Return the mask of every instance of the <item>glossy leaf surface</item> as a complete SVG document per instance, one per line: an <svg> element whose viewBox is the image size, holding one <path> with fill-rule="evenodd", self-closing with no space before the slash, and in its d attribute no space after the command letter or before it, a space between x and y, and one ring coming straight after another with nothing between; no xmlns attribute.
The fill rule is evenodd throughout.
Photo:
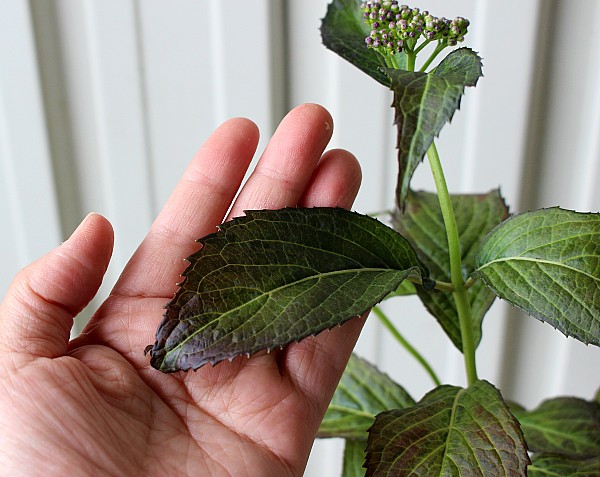
<svg viewBox="0 0 600 477"><path fill-rule="evenodd" d="M157 339L150 351L152 366L166 372L191 369L243 354L250 355L260 350L278 348L333 327L365 312L391 292L411 273L419 273L420 263L410 244L399 234L375 219L341 209L314 208L310 209L284 209L276 211L249 211L246 216L224 223L218 232L201 239L202 249L189 258L190 265L184 274L185 280L171 302L157 331Z"/></svg>
<svg viewBox="0 0 600 477"><path fill-rule="evenodd" d="M353 354L350 359L319 429L319 437L342 437L350 439L366 440L366 431L371 426L376 415L386 410L413 406L415 402L404 389L385 374L363 359Z"/></svg>
<svg viewBox="0 0 600 477"><path fill-rule="evenodd" d="M385 86L390 87L390 79L383 69L386 65L385 61L382 55L373 49L366 48L365 39L370 34L370 28L364 20L360 7L361 0L333 0L329 5L321 26L321 33L323 44L328 48ZM396 62L400 65L406 65L405 53L395 55Z"/></svg>
<svg viewBox="0 0 600 477"><path fill-rule="evenodd" d="M387 69L385 71L391 79L391 87L394 93L393 106L395 110L395 123L397 127L397 142L399 171L396 194L398 208L403 209L407 197L412 176L436 136L438 136L443 126L452 119L455 112L459 107L466 86L475 86L482 73L482 62L478 55L468 48L460 48L449 53L432 73L412 72L403 70Z"/></svg>
<svg viewBox="0 0 600 477"><path fill-rule="evenodd" d="M529 450L535 452L561 454L568 457L581 458L600 456L600 406L595 403L572 397L561 397L545 401L535 409L530 411L516 411L515 415L521 424Z"/></svg>
<svg viewBox="0 0 600 477"><path fill-rule="evenodd" d="M403 215L396 211L393 220L394 228L410 241L424 264L428 267L432 279L447 282L451 282L450 264L447 237L437 194L422 191L416 192L410 191ZM498 190L494 190L487 194L475 195L450 195L458 231L465 278L475 270L474 258L479 244L490 231L508 216L508 209ZM428 310L437 320L458 349L462 351L462 341L457 309L452 293L438 290L427 291L420 287L416 287L418 295ZM495 298L495 294L480 281L476 281L468 290L473 322L473 336L477 345L481 338L481 327L484 316Z"/></svg>
<svg viewBox="0 0 600 477"><path fill-rule="evenodd" d="M476 272L497 295L542 321L547 322L568 336L572 336L585 343L600 345L600 214L582 213L555 208L537 210L513 216L493 230L482 243L476 258Z"/></svg>
<svg viewBox="0 0 600 477"><path fill-rule="evenodd" d="M367 477L388 477L406 475L428 477L461 475L465 477L476 476L485 477L493 475L512 476L523 476L529 461L526 446L517 421L510 413L497 389L485 381L478 381L466 389L445 385L437 388L426 395L418 404L411 408L389 411L378 415L373 426L369 431L367 450Z"/></svg>

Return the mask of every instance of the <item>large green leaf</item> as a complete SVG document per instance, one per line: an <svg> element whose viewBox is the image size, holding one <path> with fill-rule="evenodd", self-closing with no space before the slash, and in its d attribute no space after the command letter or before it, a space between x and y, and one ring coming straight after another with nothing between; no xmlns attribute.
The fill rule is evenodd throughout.
<svg viewBox="0 0 600 477"><path fill-rule="evenodd" d="M389 411L378 415L369 433L367 448L367 477L415 476L431 477L442 476L484 477L493 476L523 476L529 461L526 446L517 420L512 416L497 389L486 381L478 381L466 389L447 385L441 386L430 392L415 407Z"/></svg>
<svg viewBox="0 0 600 477"><path fill-rule="evenodd" d="M333 0L328 7L326 15L322 21L321 32L323 44L328 48L385 86L390 87L390 79L382 69L387 65L382 55L373 49L366 48L365 39L370 33L370 28L364 20L360 6L361 0ZM406 56L403 52L395 55L397 64L406 65Z"/></svg>
<svg viewBox="0 0 600 477"><path fill-rule="evenodd" d="M600 407L595 403L572 397L561 397L545 401L537 408L531 411L518 411L514 413L521 425L529 450L533 452L553 453L575 458L583 458L600 456Z"/></svg>
<svg viewBox="0 0 600 477"><path fill-rule="evenodd" d="M475 86L482 73L482 65L480 57L469 48L460 48L449 53L432 73L427 73L390 69L385 70L391 81L391 87L394 93L395 123L397 127L397 140L399 171L396 194L399 207L403 210L412 176L436 136L438 136L443 126L452 119L454 113L459 107L466 86Z"/></svg>
<svg viewBox="0 0 600 477"><path fill-rule="evenodd" d="M584 459L571 458L559 455L547 454L537 454L532 456L532 465L528 466L527 477L596 477L600 476L600 456Z"/></svg>
<svg viewBox="0 0 600 477"><path fill-rule="evenodd" d="M531 211L511 217L491 232L482 243L476 258L476 272L497 295L542 321L547 322L568 336L572 336L585 343L600 345L600 214L582 213L556 208Z"/></svg>
<svg viewBox="0 0 600 477"><path fill-rule="evenodd" d="M429 269L431 278L438 281L451 282L450 265L446 231L437 194L420 191L416 192L410 191L404 213L396 212L393 218L393 227L411 242L421 260ZM487 194L477 195L451 195L451 200L455 215L459 236L463 268L466 276L470 275L475 268L474 259L480 240L508 216L508 209L498 189ZM437 320L458 349L462 351L462 341L459 320L455 302L452 293L438 290L427 291L422 287L416 287L418 295L428 310ZM473 335L477 345L481 338L481 325L485 314L496 297L481 281L476 281L468 290L473 322Z"/></svg>
<svg viewBox="0 0 600 477"><path fill-rule="evenodd" d="M413 406L415 402L404 389L385 374L381 372L368 362L353 354L350 359L319 429L318 437L342 437L350 439L366 440L366 431L371 426L376 415L389 409L404 408Z"/></svg>
<svg viewBox="0 0 600 477"><path fill-rule="evenodd" d="M346 440L344 449L343 462L342 477L364 477L366 470L363 465L365 461L365 455L366 439L361 440Z"/></svg>
<svg viewBox="0 0 600 477"><path fill-rule="evenodd" d="M327 208L285 209L275 211L248 211L247 215L222 225L219 231L202 239L202 249L190 257L183 284L171 302L157 331L157 339L150 351L152 366L166 372L195 369L205 364L281 347L342 323L365 312L392 291L410 274L424 270L410 244L401 235L373 218L341 209Z"/></svg>

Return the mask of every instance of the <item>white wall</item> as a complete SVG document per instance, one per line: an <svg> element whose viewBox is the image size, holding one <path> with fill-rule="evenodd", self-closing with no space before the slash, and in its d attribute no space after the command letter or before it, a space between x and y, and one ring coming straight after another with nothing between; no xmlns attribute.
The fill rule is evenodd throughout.
<svg viewBox="0 0 600 477"><path fill-rule="evenodd" d="M306 101L323 103L333 114L337 126L332 146L350 148L363 163L364 181L355 209L367 213L391 207L395 178L394 139L390 93L320 45L319 24L326 11L326 0L266 0L217 2L205 0L0 0L0 215L4 225L0 240L0 296L18 269L65 239L89 210L105 214L115 226L117 240L114 259L101 293L105 294L196 149L215 126L228 117L243 115L253 118L262 129L261 148L283 114L293 106ZM484 57L484 76L476 89L469 89L451 126L442 132L439 145L451 191L479 192L500 186L513 211L555 205L582 210L600 210L600 50L600 0L509 0L497 3L491 0L413 1L438 15L467 17L473 22L467 43ZM479 374L500 386L505 396L532 406L548 395L565 393L591 397L600 383L600 353L498 303L486 319L479 354ZM447 382L463 384L462 359L416 300L406 299L385 306L404 333L427 357ZM428 377L371 319L357 349L396 378L418 399L430 387ZM339 474L338 441L317 444L306 475L326 476ZM432 189L426 164L415 175L414 187Z"/></svg>

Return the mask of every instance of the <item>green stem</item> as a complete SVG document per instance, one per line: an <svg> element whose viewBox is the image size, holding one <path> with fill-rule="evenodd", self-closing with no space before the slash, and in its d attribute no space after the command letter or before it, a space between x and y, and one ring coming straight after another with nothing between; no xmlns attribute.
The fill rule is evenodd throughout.
<svg viewBox="0 0 600 477"><path fill-rule="evenodd" d="M474 277L468 277L464 284L465 288L467 289L474 285L475 281L476 280L472 278Z"/></svg>
<svg viewBox="0 0 600 477"><path fill-rule="evenodd" d="M475 355L475 346L473 334L473 328L469 298L462 273L462 263L458 231L451 201L443 171L435 143L432 143L427 152L427 154L435 183L446 230L450 262L451 282L454 288L453 296L456 304L459 320L464 358L468 384L473 384L477 379Z"/></svg>
<svg viewBox="0 0 600 477"><path fill-rule="evenodd" d="M428 39L422 43L414 50L414 54L416 55L426 47L426 46L432 41Z"/></svg>
<svg viewBox="0 0 600 477"><path fill-rule="evenodd" d="M445 282L437 280L435 282L435 289L440 291L449 292L454 292L454 286L450 283ZM409 276L408 279L410 282L423 286L423 281L420 276Z"/></svg>
<svg viewBox="0 0 600 477"><path fill-rule="evenodd" d="M410 71L414 71L415 67L416 58L416 54L412 52L406 52L407 60L407 70Z"/></svg>
<svg viewBox="0 0 600 477"><path fill-rule="evenodd" d="M421 67L419 71L421 72L425 72L426 70L441 51L447 46L446 42L439 42L435 49L429 57Z"/></svg>
<svg viewBox="0 0 600 477"><path fill-rule="evenodd" d="M383 311L378 307L374 307L372 310L382 323L395 338L423 367L432 379L436 386L440 386L441 382L436 374L430 365L424 357L405 339Z"/></svg>

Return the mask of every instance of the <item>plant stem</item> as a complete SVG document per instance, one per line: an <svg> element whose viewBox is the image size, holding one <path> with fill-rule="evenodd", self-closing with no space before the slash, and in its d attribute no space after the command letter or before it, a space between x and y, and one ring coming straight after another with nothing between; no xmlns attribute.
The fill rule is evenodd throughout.
<svg viewBox="0 0 600 477"><path fill-rule="evenodd" d="M449 292L454 292L454 286L450 283L445 282L437 280L435 282L435 289L440 291ZM410 282L423 286L423 281L420 276L409 276L408 279Z"/></svg>
<svg viewBox="0 0 600 477"><path fill-rule="evenodd" d="M426 70L441 51L447 46L445 42L440 42L432 53L422 66L419 71L421 72L425 72Z"/></svg>
<svg viewBox="0 0 600 477"><path fill-rule="evenodd" d="M414 71L415 67L416 59L416 54L412 52L406 52L407 60L407 70L410 71Z"/></svg>
<svg viewBox="0 0 600 477"><path fill-rule="evenodd" d="M385 313L380 308L376 306L372 310L382 323L395 338L423 367L432 379L436 386L440 386L441 382L436 374L428 362L402 335L389 319Z"/></svg>
<svg viewBox="0 0 600 477"><path fill-rule="evenodd" d="M450 264L451 282L454 288L453 296L456 304L460 325L462 345L468 384L473 384L477 379L475 356L475 349L470 304L462 273L462 263L458 231L451 201L443 171L435 143L433 141L427 152L427 154L435 183L447 235Z"/></svg>

